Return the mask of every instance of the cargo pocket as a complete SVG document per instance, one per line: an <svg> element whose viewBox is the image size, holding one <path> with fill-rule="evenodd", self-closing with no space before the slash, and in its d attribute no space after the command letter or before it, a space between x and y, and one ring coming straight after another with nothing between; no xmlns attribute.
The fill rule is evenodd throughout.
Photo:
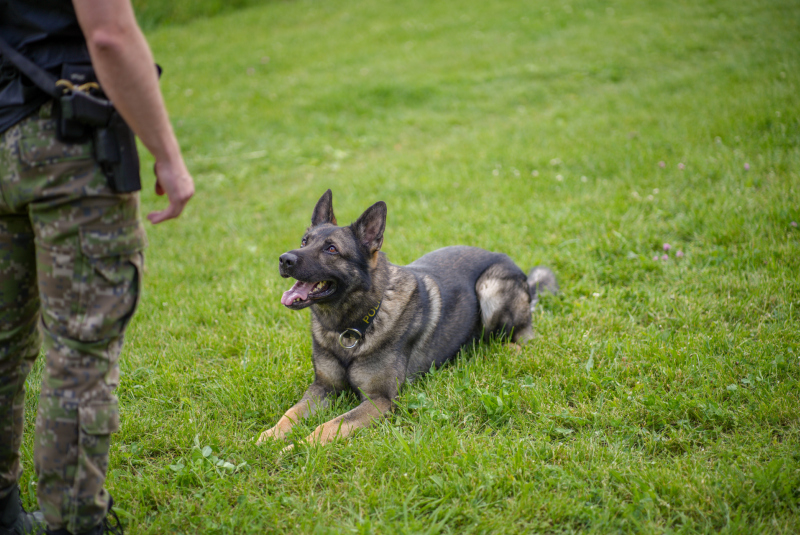
<svg viewBox="0 0 800 535"><path fill-rule="evenodd" d="M146 246L146 238L143 225L138 220L114 225L80 227L80 246L89 268L82 293L81 308L85 313L80 332L81 339L85 341L98 341L116 338L121 335L134 312L139 300L143 265L143 250Z"/></svg>
<svg viewBox="0 0 800 535"><path fill-rule="evenodd" d="M79 407L79 419L82 432L88 435L96 436L109 435L118 431L120 423L118 401L116 398L108 401L93 401Z"/></svg>
<svg viewBox="0 0 800 535"><path fill-rule="evenodd" d="M33 116L19 123L20 137L18 143L19 171L20 179L25 185L24 190L26 197L52 198L65 196L74 198L109 191L106 178L93 156L93 146L92 142L76 143L65 143L56 139L56 123L54 119Z"/></svg>

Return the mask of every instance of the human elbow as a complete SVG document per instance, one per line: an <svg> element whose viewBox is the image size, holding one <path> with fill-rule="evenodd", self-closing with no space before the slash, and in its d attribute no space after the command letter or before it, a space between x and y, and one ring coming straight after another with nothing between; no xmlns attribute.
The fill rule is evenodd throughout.
<svg viewBox="0 0 800 535"><path fill-rule="evenodd" d="M122 52L125 48L132 35L130 29L117 25L106 26L93 30L87 37L87 43L90 49L95 53L103 55L116 55Z"/></svg>

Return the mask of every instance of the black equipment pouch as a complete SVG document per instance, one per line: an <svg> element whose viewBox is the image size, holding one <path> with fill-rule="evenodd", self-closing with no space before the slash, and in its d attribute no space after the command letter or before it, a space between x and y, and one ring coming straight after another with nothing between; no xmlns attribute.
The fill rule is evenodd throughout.
<svg viewBox="0 0 800 535"><path fill-rule="evenodd" d="M73 91L58 98L56 102L57 135L58 139L64 142L78 143L87 141L91 137L92 129L96 127L105 126L109 121L114 110L109 101L81 91Z"/></svg>
<svg viewBox="0 0 800 535"><path fill-rule="evenodd" d="M81 63L79 64L63 64L61 71L61 79L66 80L76 85L82 85L88 83L98 83L93 66L89 63Z"/></svg>

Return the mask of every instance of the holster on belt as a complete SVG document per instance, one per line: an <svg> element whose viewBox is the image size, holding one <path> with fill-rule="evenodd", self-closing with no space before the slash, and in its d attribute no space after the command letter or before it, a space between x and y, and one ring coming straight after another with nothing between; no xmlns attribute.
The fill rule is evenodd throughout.
<svg viewBox="0 0 800 535"><path fill-rule="evenodd" d="M65 64L62 68L62 79L76 87L58 98L56 102L57 136L61 141L74 143L92 140L96 159L104 171L109 187L114 191L120 193L130 193L141 189L139 159L134 133L99 88L80 90L77 87L97 81L91 65L79 65Z"/></svg>

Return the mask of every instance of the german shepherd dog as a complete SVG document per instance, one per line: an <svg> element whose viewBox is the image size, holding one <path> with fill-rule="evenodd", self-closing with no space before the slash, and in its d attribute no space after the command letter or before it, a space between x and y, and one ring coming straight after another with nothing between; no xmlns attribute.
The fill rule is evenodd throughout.
<svg viewBox="0 0 800 535"><path fill-rule="evenodd" d="M531 312L541 288L555 292L558 288L554 274L545 267L534 268L528 276L506 255L466 246L446 247L429 253L407 266L392 265L381 250L387 215L387 205L381 201L371 206L351 226L338 227L332 204L332 192L328 189L315 206L310 225L301 239L301 247L279 256L280 276L298 280L282 297L281 304L296 311L310 306L315 379L298 403L285 412L275 426L261 433L258 443L285 438L292 426L328 404L330 399L349 386L358 393L362 401L358 407L317 427L306 441L326 443L337 437L345 437L389 412L402 384L453 358L464 346L493 335L522 344L533 336Z"/></svg>

